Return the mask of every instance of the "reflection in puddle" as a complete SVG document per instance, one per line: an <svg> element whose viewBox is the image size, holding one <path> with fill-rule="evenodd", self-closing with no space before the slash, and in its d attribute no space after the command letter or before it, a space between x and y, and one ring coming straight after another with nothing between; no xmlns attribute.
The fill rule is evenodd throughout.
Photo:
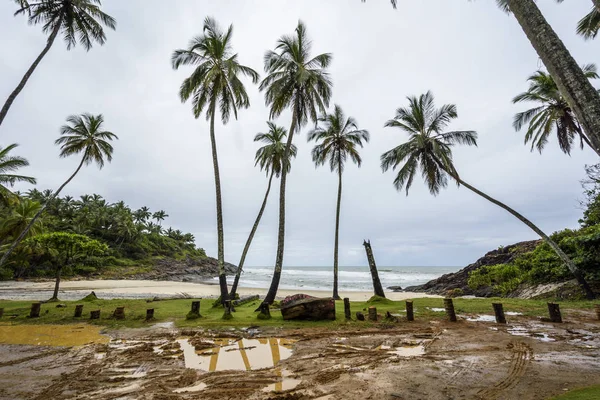
<svg viewBox="0 0 600 400"><path fill-rule="evenodd" d="M476 317L467 317L466 320L472 322L496 322L495 316L485 315L480 315Z"/></svg>
<svg viewBox="0 0 600 400"><path fill-rule="evenodd" d="M203 391L207 386L206 384L202 382L198 384L193 386L174 390L173 392L176 393L181 393L198 392Z"/></svg>
<svg viewBox="0 0 600 400"><path fill-rule="evenodd" d="M288 378L284 378L283 380L270 385L264 388L262 392L279 392L291 390L296 388L301 382L301 380Z"/></svg>
<svg viewBox="0 0 600 400"><path fill-rule="evenodd" d="M28 345L49 346L80 346L88 344L104 344L109 342L109 338L100 334L100 327L88 325L24 325L20 326L0 326L0 344L7 344Z"/></svg>
<svg viewBox="0 0 600 400"><path fill-rule="evenodd" d="M289 358L292 354L292 346L295 341L286 339L268 338L270 339L214 339L214 347L197 351L193 345L186 339L177 340L183 350L186 368L196 369L210 372L230 370L255 370L274 367L282 360Z"/></svg>
<svg viewBox="0 0 600 400"><path fill-rule="evenodd" d="M556 340L552 338L546 333L544 332L532 332L522 326L515 326L507 330L508 333L514 336L518 336L529 337L539 340L543 342L552 342Z"/></svg>
<svg viewBox="0 0 600 400"><path fill-rule="evenodd" d="M390 354L393 354L402 357L412 357L421 356L425 354L425 347L422 345L419 345L415 346L399 347L392 351L389 351Z"/></svg>

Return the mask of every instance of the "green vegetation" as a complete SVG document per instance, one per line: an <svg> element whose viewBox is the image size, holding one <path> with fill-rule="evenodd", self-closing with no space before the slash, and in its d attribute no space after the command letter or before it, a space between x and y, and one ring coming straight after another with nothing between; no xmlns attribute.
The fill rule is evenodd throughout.
<svg viewBox="0 0 600 400"><path fill-rule="evenodd" d="M172 321L179 327L204 327L214 329L226 329L230 327L266 326L293 328L304 327L324 327L334 329L378 326L375 322L345 321L343 301L336 301L336 321L284 321L278 309L271 308L271 319L259 320L255 311L261 303L259 300L237 307L232 319L224 322L222 308L212 308L213 299L201 299L200 318L191 320L185 319L191 308L192 299L149 302L145 300L93 300L86 301L63 301L67 308L57 308L55 303L42 304L42 312L40 318L28 318L32 302L18 301L0 301L0 308L5 308L4 316L0 323L23 324L67 324L83 321L98 325L114 328L127 327L141 327L161 322ZM511 299L460 299L454 299L455 310L459 314L482 314L493 315L492 302L502 301L505 311L513 311L522 313L526 316L535 317L548 314L546 301ZM442 320L446 318L444 312L435 312L429 309L443 307L443 301L439 298L419 298L414 300L415 319ZM394 313L402 313L405 309L405 301L351 302L352 315L359 311L364 312L371 306L376 306L379 314L385 315L387 311ZM585 309L593 309L594 303L589 301L565 301L560 303L563 316L574 310ZM111 317L116 307L125 306L126 320L116 320ZM83 318L75 319L73 315L76 304L84 304ZM155 308L155 321L145 322L146 309ZM100 320L89 320L89 311L98 309L102 310Z"/></svg>
<svg viewBox="0 0 600 400"><path fill-rule="evenodd" d="M312 149L312 159L316 166L321 166L328 162L332 172L337 172L338 178L338 188L335 227L334 258L333 267L334 272L333 289L333 298L339 301L338 286L338 258L340 214L342 190L342 176L346 160L350 158L359 168L362 163L362 159L358 151L357 146L363 147L363 141L368 142L370 137L368 130L359 130L356 120L351 117L346 118L340 106L335 105L333 113L321 116L318 121L325 127L317 127L308 134L308 141L314 141L318 144Z"/></svg>
<svg viewBox="0 0 600 400"><path fill-rule="evenodd" d="M600 398L600 386L593 386L591 387L583 388L570 391L562 395L556 397L551 400L595 400Z"/></svg>

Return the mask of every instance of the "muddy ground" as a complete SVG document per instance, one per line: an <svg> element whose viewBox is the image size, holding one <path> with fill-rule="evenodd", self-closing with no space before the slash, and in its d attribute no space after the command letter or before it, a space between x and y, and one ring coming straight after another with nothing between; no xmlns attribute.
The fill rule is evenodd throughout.
<svg viewBox="0 0 600 400"><path fill-rule="evenodd" d="M250 329L221 332L182 330L163 325L144 329L104 332L111 337L109 344L96 344L73 348L17 345L0 345L0 399L146 399L150 400L185 399L332 399L428 399L547 399L571 389L600 383L600 325L591 312L569 315L564 324L545 323L521 316L510 317L508 325L462 320L456 323L437 321L382 323L377 329L332 331L324 329L298 330L269 329L265 330ZM205 363L204 367L215 373L186 367L196 367L192 356ZM266 367L258 370L226 370L230 368Z"/></svg>

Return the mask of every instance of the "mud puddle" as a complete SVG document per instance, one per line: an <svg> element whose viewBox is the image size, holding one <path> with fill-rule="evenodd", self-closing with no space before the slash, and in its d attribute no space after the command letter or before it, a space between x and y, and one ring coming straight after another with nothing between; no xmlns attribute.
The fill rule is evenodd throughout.
<svg viewBox="0 0 600 400"><path fill-rule="evenodd" d="M194 345L189 339L181 339L177 340L183 351L186 368L212 372L231 370L238 371L249 371L275 367L281 361L290 357L293 352L292 347L295 341L290 339L268 338L260 339L217 339Z"/></svg>
<svg viewBox="0 0 600 400"><path fill-rule="evenodd" d="M25 345L48 346L61 346L68 347L81 346L91 344L105 344L109 342L110 338L100 334L100 327L88 325L22 325L14 326L0 325L0 344Z"/></svg>

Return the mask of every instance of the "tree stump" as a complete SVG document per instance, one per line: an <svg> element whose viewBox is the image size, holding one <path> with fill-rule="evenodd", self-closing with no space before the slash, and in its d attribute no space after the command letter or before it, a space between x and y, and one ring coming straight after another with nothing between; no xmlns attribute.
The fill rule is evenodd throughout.
<svg viewBox="0 0 600 400"><path fill-rule="evenodd" d="M344 298L344 306L345 316L346 320L351 320L351 314L350 303L350 299L348 298Z"/></svg>
<svg viewBox="0 0 600 400"><path fill-rule="evenodd" d="M595 308L596 315L598 320L600 321L600 304L596 304L594 308Z"/></svg>
<svg viewBox="0 0 600 400"><path fill-rule="evenodd" d="M74 318L78 318L82 317L82 314L84 305L76 305L74 314Z"/></svg>
<svg viewBox="0 0 600 400"><path fill-rule="evenodd" d="M379 277L374 257L370 241L364 240L363 246L364 245L369 265L373 283L374 290L374 294L381 297L385 298L385 294Z"/></svg>
<svg viewBox="0 0 600 400"><path fill-rule="evenodd" d="M151 309L147 309L146 314L146 319L144 320L149 321L154 320L154 310L153 308Z"/></svg>
<svg viewBox="0 0 600 400"><path fill-rule="evenodd" d="M41 307L41 303L37 302L39 303L32 303L31 308L30 314L30 318L36 318L40 317Z"/></svg>
<svg viewBox="0 0 600 400"><path fill-rule="evenodd" d="M270 309L268 303L263 302L259 307L259 313L257 317L258 319L265 320L271 319Z"/></svg>
<svg viewBox="0 0 600 400"><path fill-rule="evenodd" d="M507 324L503 308L503 305L500 303L494 303L492 304L495 315L496 323L501 324Z"/></svg>
<svg viewBox="0 0 600 400"><path fill-rule="evenodd" d="M356 312L356 316L357 320L361 321L365 321L365 317L363 313L361 312Z"/></svg>
<svg viewBox="0 0 600 400"><path fill-rule="evenodd" d="M448 298L444 299L444 305L446 313L450 322L457 322L457 318L455 312L455 311L452 298Z"/></svg>
<svg viewBox="0 0 600 400"><path fill-rule="evenodd" d="M554 323L563 323L562 318L559 306L559 304L553 303L547 303L550 317L550 321Z"/></svg>
<svg viewBox="0 0 600 400"><path fill-rule="evenodd" d="M200 312L200 300L196 300L198 301L192 301L191 306L191 311L187 314L186 319L196 319L201 317Z"/></svg>
<svg viewBox="0 0 600 400"><path fill-rule="evenodd" d="M0 308L0 318L2 318L4 313L4 308Z"/></svg>
<svg viewBox="0 0 600 400"><path fill-rule="evenodd" d="M118 320L122 320L125 319L124 307L117 307L114 312L113 315L114 318Z"/></svg>
<svg viewBox="0 0 600 400"><path fill-rule="evenodd" d="M90 312L90 319L100 319L100 314L101 310L95 310Z"/></svg>
<svg viewBox="0 0 600 400"><path fill-rule="evenodd" d="M226 300L224 303L224 313L221 319L228 320L233 318L232 314L232 305L231 300Z"/></svg>
<svg viewBox="0 0 600 400"><path fill-rule="evenodd" d="M368 317L370 321L377 321L377 309L374 307L372 306L368 308Z"/></svg>
<svg viewBox="0 0 600 400"><path fill-rule="evenodd" d="M406 313L407 321L414 321L413 300L407 300L406 303Z"/></svg>

